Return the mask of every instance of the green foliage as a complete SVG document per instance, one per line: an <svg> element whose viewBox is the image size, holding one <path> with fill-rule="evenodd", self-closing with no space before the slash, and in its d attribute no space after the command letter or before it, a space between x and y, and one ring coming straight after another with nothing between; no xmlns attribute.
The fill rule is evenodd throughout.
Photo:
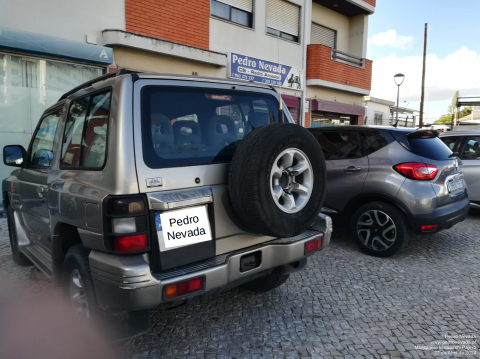
<svg viewBox="0 0 480 359"><path fill-rule="evenodd" d="M451 123L452 119L452 118L450 114L449 115L445 115L440 118L439 120L435 121L435 123Z"/></svg>
<svg viewBox="0 0 480 359"><path fill-rule="evenodd" d="M458 119L460 119L471 114L472 112L472 107L465 107L459 112ZM438 120L434 122L436 123L451 123L452 119L451 113L446 115L444 115Z"/></svg>
<svg viewBox="0 0 480 359"><path fill-rule="evenodd" d="M455 110L456 106L456 102L458 97L459 91L456 91L452 99L452 101L448 109L448 113L452 113Z"/></svg>

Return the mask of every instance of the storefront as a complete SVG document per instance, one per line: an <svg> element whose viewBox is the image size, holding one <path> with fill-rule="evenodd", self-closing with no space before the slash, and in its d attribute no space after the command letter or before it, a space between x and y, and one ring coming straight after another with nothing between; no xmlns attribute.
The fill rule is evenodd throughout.
<svg viewBox="0 0 480 359"><path fill-rule="evenodd" d="M315 127L337 125L355 125L359 124L359 119L365 115L365 108L361 106L345 104L343 103L328 101L317 99L313 99L311 102L311 127Z"/></svg>
<svg viewBox="0 0 480 359"><path fill-rule="evenodd" d="M100 46L86 44L40 35L0 28L0 147L10 144L20 144L27 148L32 135L43 111L56 102L66 92L82 83L99 76L106 71L106 67L112 63L113 55L112 49ZM0 179L7 177L12 170L1 163L0 168Z"/></svg>

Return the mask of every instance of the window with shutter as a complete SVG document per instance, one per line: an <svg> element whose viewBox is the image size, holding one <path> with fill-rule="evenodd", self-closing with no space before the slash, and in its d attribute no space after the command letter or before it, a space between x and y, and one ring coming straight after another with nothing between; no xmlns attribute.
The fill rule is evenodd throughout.
<svg viewBox="0 0 480 359"><path fill-rule="evenodd" d="M215 17L230 21L248 27L252 27L253 5L253 0L220 0L222 1L211 0L211 15Z"/></svg>
<svg viewBox="0 0 480 359"><path fill-rule="evenodd" d="M312 23L311 30L311 44L318 44L330 47L336 50L336 31L323 26L318 24Z"/></svg>
<svg viewBox="0 0 480 359"><path fill-rule="evenodd" d="M299 34L300 7L283 0L267 0L267 33L274 35L293 41L298 42Z"/></svg>

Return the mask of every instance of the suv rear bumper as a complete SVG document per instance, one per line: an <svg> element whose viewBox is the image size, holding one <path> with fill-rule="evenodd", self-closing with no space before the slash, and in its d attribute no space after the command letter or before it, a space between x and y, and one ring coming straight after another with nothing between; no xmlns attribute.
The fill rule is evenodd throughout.
<svg viewBox="0 0 480 359"><path fill-rule="evenodd" d="M425 215L412 215L409 222L415 234L429 234L436 233L445 229L449 229L454 225L462 221L467 217L470 207L470 202L466 196L460 200L435 209L431 214ZM434 230L425 232L420 229L424 225L438 225Z"/></svg>
<svg viewBox="0 0 480 359"><path fill-rule="evenodd" d="M290 273L303 268L306 256L305 251L305 243L322 237L322 245L321 250L328 246L332 230L330 217L321 214L313 229L323 229L323 231L309 230L295 237L274 240L255 246L217 256L210 259L159 273L151 273L147 255L119 256L91 250L89 257L90 266L98 302L101 308L108 310L121 310L134 311L152 308L164 303L181 300L230 288L268 274L275 268L284 267L285 272ZM203 290L171 300L164 299L164 289L167 285L194 278L202 276L206 279ZM259 267L245 272L240 272L240 259L243 255L261 251L261 263ZM291 262L301 262L297 269L291 266Z"/></svg>

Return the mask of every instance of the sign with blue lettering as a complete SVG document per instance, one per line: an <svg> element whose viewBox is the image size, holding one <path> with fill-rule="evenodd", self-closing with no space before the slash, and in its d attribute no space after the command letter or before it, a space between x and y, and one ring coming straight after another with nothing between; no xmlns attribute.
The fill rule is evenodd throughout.
<svg viewBox="0 0 480 359"><path fill-rule="evenodd" d="M73 41L60 38L53 37L16 30L9 29L0 27L0 48L5 48L19 51L23 51L75 60L90 62L99 64L108 65L113 63L113 49L111 48Z"/></svg>
<svg viewBox="0 0 480 359"><path fill-rule="evenodd" d="M235 53L229 53L229 76L230 78L256 82L289 88L296 90L302 90L303 87L302 82L301 70L297 68L273 62L263 60Z"/></svg>

